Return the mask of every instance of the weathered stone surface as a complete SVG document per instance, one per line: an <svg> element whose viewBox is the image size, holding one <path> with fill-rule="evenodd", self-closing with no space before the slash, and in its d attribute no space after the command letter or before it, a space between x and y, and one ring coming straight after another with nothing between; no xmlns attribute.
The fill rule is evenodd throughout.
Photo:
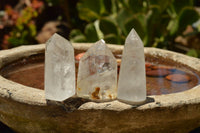
<svg viewBox="0 0 200 133"><path fill-rule="evenodd" d="M68 41L59 35L58 34L54 34L47 43L46 45L45 58L45 95L46 99L58 101L62 101L74 95L75 93L75 67L74 54L74 50L72 46L69 41Z"/></svg>
<svg viewBox="0 0 200 133"><path fill-rule="evenodd" d="M39 89L26 86L16 83L6 79L0 75L0 121L7 125L17 132L41 133L50 132L56 133L58 132L62 133L71 132L135 132L185 132L187 133L196 128L199 127L200 119L200 85L183 92L175 93L167 95L160 95L148 96L155 99L155 102L149 103L132 109L132 106L116 101L101 103L88 102L82 105L76 110L72 112L66 112L66 103L64 108L62 105L58 106L49 105L46 103L44 91ZM145 52L146 56L152 56L152 58L168 59L174 61L175 63L182 64L200 73L200 60L196 58L191 57L181 54L165 50L154 48L145 48ZM0 68L6 65L22 58L32 56L32 55L44 53L45 45L35 45L31 46L23 46L12 49L0 51ZM73 44L76 50L83 51L89 48L92 44ZM116 45L108 45L115 54L120 53L122 46ZM76 106L80 106L78 102Z"/></svg>
<svg viewBox="0 0 200 133"><path fill-rule="evenodd" d="M81 97L87 98L95 100L106 100L115 99L117 94L117 63L115 58L112 53L106 45L104 41L100 40L100 41L96 42L84 55L80 60L79 65L78 77L77 82L77 95Z"/></svg>
<svg viewBox="0 0 200 133"><path fill-rule="evenodd" d="M143 102L146 100L146 86L145 67L144 52L144 48L143 43L138 35L134 29L133 28L126 39L125 46L123 51L122 60L119 77L118 90L118 99L124 101L132 103Z"/></svg>

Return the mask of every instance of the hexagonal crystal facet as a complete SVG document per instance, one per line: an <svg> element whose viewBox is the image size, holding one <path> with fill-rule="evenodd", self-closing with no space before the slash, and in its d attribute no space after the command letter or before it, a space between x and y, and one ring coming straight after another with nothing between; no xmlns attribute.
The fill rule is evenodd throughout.
<svg viewBox="0 0 200 133"><path fill-rule="evenodd" d="M77 83L77 95L81 97L88 98L94 100L106 100L115 99L117 94L117 63L115 58L112 53L106 45L104 41L102 40L101 40L97 42L90 48L88 50L81 59L79 63L79 67Z"/></svg>
<svg viewBox="0 0 200 133"><path fill-rule="evenodd" d="M121 65L120 70L118 85L118 99L123 101L133 103L142 102L146 100L146 84L145 67L144 48L143 43L138 35L134 29L133 28L126 39L122 57L122 61Z"/></svg>
<svg viewBox="0 0 200 133"><path fill-rule="evenodd" d="M47 41L46 45L45 58L45 95L46 99L58 101L62 101L74 95L75 93L75 67L74 54L74 50L72 46L69 41L68 41L59 35L55 34Z"/></svg>

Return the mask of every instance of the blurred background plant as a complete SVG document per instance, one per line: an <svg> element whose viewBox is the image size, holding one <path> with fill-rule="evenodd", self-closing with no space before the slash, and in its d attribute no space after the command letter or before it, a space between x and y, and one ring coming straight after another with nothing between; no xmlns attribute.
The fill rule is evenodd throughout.
<svg viewBox="0 0 200 133"><path fill-rule="evenodd" d="M42 11L43 3L42 1L34 0L32 2L28 1L24 1L24 3L20 2L17 4L15 8L13 8L9 5L6 5L4 14L2 11L2 17L1 28L6 28L8 27L12 30L7 34L5 34L3 40L4 38L3 43L1 47L4 49L6 49L10 47L14 47L24 44L22 45L26 45L36 43L35 39L36 33L35 19L38 15Z"/></svg>
<svg viewBox="0 0 200 133"><path fill-rule="evenodd" d="M73 42L94 42L102 38L108 43L117 44L124 44L125 39L132 27L134 27L142 39L146 47L155 47L177 51L186 53L191 56L200 57L200 29L199 14L195 6L199 4L199 0L182 0L181 2L178 0L166 0L168 1L160 0L72 0L74 1L66 0L13 0L18 2L14 5L8 3L12 3L11 0L3 0L5 6L0 9L0 27L1 47L2 49L14 47L16 46L40 43L44 43L52 34L56 32Z"/></svg>
<svg viewBox="0 0 200 133"><path fill-rule="evenodd" d="M182 0L181 2L177 0L169 0L165 1L159 0L91 0L83 1L85 0L80 0L77 5L77 8L79 12L79 18L87 22L84 30L75 29L71 31L70 39L75 42L92 42L97 40L101 38L105 39L107 43L123 44L125 38L131 29L133 27L134 27L142 39L145 46L150 46L169 49L172 49L175 39L177 35L181 35L188 25L190 25L199 19L199 15L195 9L194 6L193 0Z"/></svg>
<svg viewBox="0 0 200 133"><path fill-rule="evenodd" d="M76 0L73 1L75 2L70 2L62 0L12 0L2 0L2 5L4 5L2 8L0 5L0 44L1 44L0 48L2 49L6 49L22 45L28 45L40 43L45 43L49 38L53 34L56 32L67 38L69 34L70 30L70 26L68 23L71 21L75 21L74 19L69 18L69 11L70 11L74 10L76 10L76 8L69 8L72 10L69 10L68 6L69 4L75 7L76 1ZM64 10L67 6L68 11ZM64 6L63 4L62 2L64 2ZM66 20L69 19L70 21Z"/></svg>

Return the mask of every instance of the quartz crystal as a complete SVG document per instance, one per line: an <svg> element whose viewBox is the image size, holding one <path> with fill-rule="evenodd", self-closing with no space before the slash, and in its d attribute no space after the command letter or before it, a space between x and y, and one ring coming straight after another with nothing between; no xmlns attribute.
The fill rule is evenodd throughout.
<svg viewBox="0 0 200 133"><path fill-rule="evenodd" d="M145 67L144 48L143 43L138 35L134 29L133 28L126 39L124 48L122 56L122 61L121 65L120 70L118 85L118 95L117 97L119 100L131 103L137 103L144 102L146 99L146 84Z"/></svg>
<svg viewBox="0 0 200 133"><path fill-rule="evenodd" d="M74 50L70 42L59 35L55 33L47 42L46 46L45 57L45 95L46 99L57 101L62 101L74 95L75 93L75 67L74 54Z"/></svg>
<svg viewBox="0 0 200 133"><path fill-rule="evenodd" d="M104 41L105 40L101 40L97 42L84 54L84 56L80 59L79 66L78 76L77 83L77 95L84 98L88 98L94 100L105 100L115 99L117 95L117 63L115 58L112 53L106 45Z"/></svg>

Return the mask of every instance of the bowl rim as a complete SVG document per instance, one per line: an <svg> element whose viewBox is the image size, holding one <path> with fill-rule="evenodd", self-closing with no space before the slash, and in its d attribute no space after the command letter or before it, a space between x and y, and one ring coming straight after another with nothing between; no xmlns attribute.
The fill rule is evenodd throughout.
<svg viewBox="0 0 200 133"><path fill-rule="evenodd" d="M18 102L32 105L47 106L47 102L45 98L45 94L44 90L42 90L31 87L26 86L9 80L5 78L0 75L0 97L4 98L8 98ZM165 107L167 108L172 107L176 107L189 104L196 104L200 103L200 84L188 90L176 93L157 95L152 95L147 97L154 100L153 101L136 107L136 109L140 110L144 110L159 107ZM28 57L35 54L44 53L45 49L45 44L40 44L38 45L22 46L7 50L0 51L0 69L7 64L12 62L21 58ZM145 55L158 56L164 58L169 59L178 63L180 63L193 69L198 72L200 72L200 59L199 59L178 53L166 50L155 48L151 48L145 47L144 49ZM123 103L117 100L101 103L89 102L85 103L79 107L79 110L90 109L105 109L109 110L120 111L130 109L134 106L127 104ZM80 51L86 51L93 43L72 43L75 50ZM122 45L118 45L108 44L108 46L114 54L118 54L122 53L123 47ZM109 102L110 106L106 107Z"/></svg>

